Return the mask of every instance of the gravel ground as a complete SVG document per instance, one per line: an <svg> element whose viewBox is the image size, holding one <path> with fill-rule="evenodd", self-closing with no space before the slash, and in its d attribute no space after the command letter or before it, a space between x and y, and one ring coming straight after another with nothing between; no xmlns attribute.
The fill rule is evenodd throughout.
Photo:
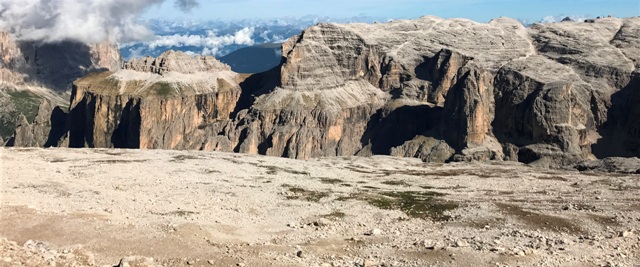
<svg viewBox="0 0 640 267"><path fill-rule="evenodd" d="M0 191L0 266L368 266L640 266L640 176L540 169L516 163L500 162L482 163L426 164L418 160L388 157L333 157L305 161L250 155L186 151L79 149L0 149L2 177Z"/></svg>

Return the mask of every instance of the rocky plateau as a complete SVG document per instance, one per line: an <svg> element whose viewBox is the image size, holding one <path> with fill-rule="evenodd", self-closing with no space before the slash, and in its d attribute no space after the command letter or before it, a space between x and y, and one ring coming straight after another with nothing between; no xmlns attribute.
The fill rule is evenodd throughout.
<svg viewBox="0 0 640 267"><path fill-rule="evenodd" d="M0 168L2 176L0 187L0 266L133 266L144 267L167 266L355 266L359 267L408 266L549 266L592 267L601 266L634 267L640 265L640 177L636 174L616 174L588 171L547 169L510 161L425 163L418 159L386 156L360 157L329 157L304 160L220 152L164 150L38 148L0 148Z"/></svg>

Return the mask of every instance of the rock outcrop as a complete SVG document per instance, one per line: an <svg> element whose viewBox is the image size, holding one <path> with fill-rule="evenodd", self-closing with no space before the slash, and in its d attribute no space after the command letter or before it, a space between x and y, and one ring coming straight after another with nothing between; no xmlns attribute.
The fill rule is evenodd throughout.
<svg viewBox="0 0 640 267"><path fill-rule="evenodd" d="M70 130L69 141L71 147L99 147L183 149L204 149L209 145L207 125L229 120L241 93L239 83L243 77L231 71L229 67L217 61L212 57L191 57L181 52L168 51L155 59L134 60L126 63L123 70L93 74L76 81L72 92L70 110Z"/></svg>
<svg viewBox="0 0 640 267"><path fill-rule="evenodd" d="M51 89L57 92L63 92L71 89L71 85L74 80L94 71L117 70L121 63L120 53L116 45L107 43L88 45L71 41L66 41L58 43L42 43L31 41L16 41L10 33L0 32L0 77L2 82L13 87L25 86L29 85Z"/></svg>
<svg viewBox="0 0 640 267"><path fill-rule="evenodd" d="M387 154L416 157L429 161L514 160L546 166L570 165L580 161L608 156L640 156L640 111L635 104L640 98L638 79L640 60L640 18L605 18L589 23L567 21L562 23L536 24L527 28L514 19L500 18L484 24L462 19L422 18L414 20L394 21L382 24L317 24L282 44L282 65L269 71L247 77L231 72L228 67L209 57L191 57L175 52L169 52L156 59L147 58L126 62L122 71L90 75L75 83L72 99L70 146L224 150L304 159L323 156Z"/></svg>
<svg viewBox="0 0 640 267"><path fill-rule="evenodd" d="M0 105L0 136L10 140L9 144L17 146L43 146L49 134L51 122L37 121L35 115L45 113L59 113L54 108L68 105L68 93L74 80L95 71L115 70L119 68L121 59L117 46L107 43L88 45L69 41L48 44L29 41L16 41L10 33L0 32ZM12 133L18 134L10 138ZM47 111L42 110L49 107Z"/></svg>
<svg viewBox="0 0 640 267"><path fill-rule="evenodd" d="M43 100L38 109L37 117L31 122L21 113L18 118L15 131L13 135L7 142L7 146L30 147L53 147L68 146L66 137L68 130L68 125L67 114L60 106L55 106L47 100Z"/></svg>

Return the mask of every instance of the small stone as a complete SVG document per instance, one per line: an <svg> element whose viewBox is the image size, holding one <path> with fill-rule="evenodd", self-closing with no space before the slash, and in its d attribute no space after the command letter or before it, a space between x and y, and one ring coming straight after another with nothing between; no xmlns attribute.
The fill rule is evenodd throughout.
<svg viewBox="0 0 640 267"><path fill-rule="evenodd" d="M424 247L425 248L430 250L434 250L436 248L436 244L438 244L433 240L422 240L424 241L417 242L415 245Z"/></svg>
<svg viewBox="0 0 640 267"><path fill-rule="evenodd" d="M330 225L331 222L328 220L324 218L321 218L319 219L313 223L313 225L318 227L322 227Z"/></svg>
<svg viewBox="0 0 640 267"><path fill-rule="evenodd" d="M195 261L193 260L188 260L187 263L187 265L191 265L195 264Z"/></svg>
<svg viewBox="0 0 640 267"><path fill-rule="evenodd" d="M288 227L293 228L297 228L297 223L293 222L291 222L287 224Z"/></svg>
<svg viewBox="0 0 640 267"><path fill-rule="evenodd" d="M625 238L629 237L633 235L633 232L631 231L623 231L619 233L619 237L621 237Z"/></svg>
<svg viewBox="0 0 640 267"><path fill-rule="evenodd" d="M367 259L366 261L365 259L362 266L365 267L373 267L377 265L374 261Z"/></svg>
<svg viewBox="0 0 640 267"><path fill-rule="evenodd" d="M156 266L153 258L150 258L138 256L130 256L124 258L120 260L120 263L116 266L119 267L154 267Z"/></svg>
<svg viewBox="0 0 640 267"><path fill-rule="evenodd" d="M236 266L241 267L245 267L246 266L245 263L237 263Z"/></svg>
<svg viewBox="0 0 640 267"><path fill-rule="evenodd" d="M214 265L214 261L212 260L208 260L207 263L211 265Z"/></svg>
<svg viewBox="0 0 640 267"><path fill-rule="evenodd" d="M370 232L365 233L365 235L374 236L378 236L382 234L382 230L377 228L375 228L369 231Z"/></svg>
<svg viewBox="0 0 640 267"><path fill-rule="evenodd" d="M296 252L296 256L300 258L304 257L303 256L303 252L304 251L300 250Z"/></svg>
<svg viewBox="0 0 640 267"><path fill-rule="evenodd" d="M469 245L466 241L462 240L460 240L455 243L456 247L468 247Z"/></svg>

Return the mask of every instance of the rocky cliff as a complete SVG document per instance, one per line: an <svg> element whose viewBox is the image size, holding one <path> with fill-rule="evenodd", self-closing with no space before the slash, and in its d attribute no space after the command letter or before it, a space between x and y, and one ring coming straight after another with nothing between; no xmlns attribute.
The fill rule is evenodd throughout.
<svg viewBox="0 0 640 267"><path fill-rule="evenodd" d="M43 146L48 142L52 115L57 119L55 106L68 106L68 93L74 80L95 71L114 70L118 69L121 61L117 46L106 43L89 45L68 41L52 44L15 40L10 33L0 32L0 104L0 138L9 139L9 145L24 146ZM39 119L46 117L48 122ZM33 134L19 136L28 132Z"/></svg>
<svg viewBox="0 0 640 267"><path fill-rule="evenodd" d="M566 165L579 161L610 156L640 156L640 111L635 104L639 100L640 18L606 18L588 22L568 22L534 25L527 28L516 20L501 18L484 24L462 19L422 18L414 20L394 21L382 24L318 24L283 43L281 65L269 71L248 77L240 76L212 58L192 57L170 51L157 59L147 58L128 62L120 72L91 75L75 83L72 99L70 145L75 146L225 150L305 159L323 156L387 154L422 158L427 161L513 160L550 166Z"/></svg>
<svg viewBox="0 0 640 267"><path fill-rule="evenodd" d="M212 57L192 57L180 52L169 51L156 58L146 58L127 62L122 70L115 72L107 72L92 74L76 81L73 88L70 107L70 130L69 141L71 147L104 147L182 149L203 149L209 146L207 125L229 120L241 93L239 83L243 77L231 71L229 67L219 62Z"/></svg>

